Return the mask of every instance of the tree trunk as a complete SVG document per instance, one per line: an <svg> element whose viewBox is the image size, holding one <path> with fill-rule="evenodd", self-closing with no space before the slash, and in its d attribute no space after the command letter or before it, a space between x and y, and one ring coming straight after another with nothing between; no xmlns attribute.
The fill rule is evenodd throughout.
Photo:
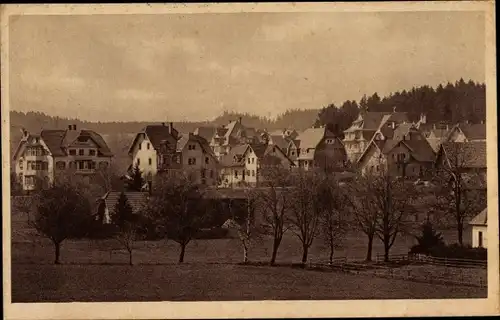
<svg viewBox="0 0 500 320"><path fill-rule="evenodd" d="M132 250L130 249L128 249L129 257L129 265L132 266L133 264L132 254Z"/></svg>
<svg viewBox="0 0 500 320"><path fill-rule="evenodd" d="M279 243L277 239L275 239L273 243L273 248L272 255L270 263L271 266L274 266L275 264L276 259L277 255L277 251L279 246Z"/></svg>
<svg viewBox="0 0 500 320"><path fill-rule="evenodd" d="M389 262L389 255L390 247L389 243L390 239L388 236L385 236L384 239L384 262Z"/></svg>
<svg viewBox="0 0 500 320"><path fill-rule="evenodd" d="M334 248L333 244L330 244L330 247L329 262L331 266L333 263L334 252Z"/></svg>
<svg viewBox="0 0 500 320"><path fill-rule="evenodd" d="M373 241L374 235L368 235L368 244L366 258L365 260L368 261L372 261L372 253Z"/></svg>
<svg viewBox="0 0 500 320"><path fill-rule="evenodd" d="M303 266L305 266L307 262L308 253L308 249L309 247L307 245L303 244L303 250L302 261L301 261Z"/></svg>
<svg viewBox="0 0 500 320"><path fill-rule="evenodd" d="M244 241L243 243L243 250L244 248L243 257L243 262L244 264L248 263L248 247L246 243Z"/></svg>
<svg viewBox="0 0 500 320"><path fill-rule="evenodd" d="M55 250L55 259L54 264L60 264L60 243L58 242L54 242Z"/></svg>
<svg viewBox="0 0 500 320"><path fill-rule="evenodd" d="M459 222L457 224L458 241L461 247L463 244L463 223Z"/></svg>
<svg viewBox="0 0 500 320"><path fill-rule="evenodd" d="M184 262L184 258L185 252L186 244L181 244L181 249L179 257L179 259L178 263L182 263Z"/></svg>

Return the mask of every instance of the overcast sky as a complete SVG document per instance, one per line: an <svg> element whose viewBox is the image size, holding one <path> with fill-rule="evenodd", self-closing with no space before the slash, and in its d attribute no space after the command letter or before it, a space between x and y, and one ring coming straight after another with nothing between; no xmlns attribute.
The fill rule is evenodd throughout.
<svg viewBox="0 0 500 320"><path fill-rule="evenodd" d="M484 15L479 12L426 12L345 13L254 13L206 14L63 16L27 16L10 18L10 87L11 109L22 111L41 111L49 114L95 121L111 121L210 120L225 110L254 113L265 116L273 116L292 108L318 108L331 102L340 103L347 99L359 99L362 95L377 92L381 95L423 84L435 85L461 78L484 82L485 28Z"/></svg>

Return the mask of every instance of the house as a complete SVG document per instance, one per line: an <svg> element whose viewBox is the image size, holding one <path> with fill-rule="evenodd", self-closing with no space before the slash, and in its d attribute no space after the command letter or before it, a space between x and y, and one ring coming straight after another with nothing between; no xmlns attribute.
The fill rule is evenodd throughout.
<svg viewBox="0 0 500 320"><path fill-rule="evenodd" d="M299 167L298 166L298 157L300 153L300 140L294 139L292 140L290 140L287 147L287 156L294 162L295 166Z"/></svg>
<svg viewBox="0 0 500 320"><path fill-rule="evenodd" d="M427 140L435 152L438 152L440 145L445 141L449 134L450 130L450 126L448 125L441 125L433 124L429 127L425 127L424 131L423 132ZM422 126L419 127L422 128Z"/></svg>
<svg viewBox="0 0 500 320"><path fill-rule="evenodd" d="M416 178L423 178L429 175L433 167L435 159L435 154L431 147L421 132L417 129L416 125L409 123L402 123L391 127L392 133L386 130L382 130L383 134L378 133L374 135L368 146L359 158L356 165L362 174L371 173L375 174L385 172L387 172L392 175Z"/></svg>
<svg viewBox="0 0 500 320"><path fill-rule="evenodd" d="M268 139L268 143L272 145L277 145L288 157L289 155L288 148L290 143L292 140L297 138L298 134L296 130L292 129L284 129L282 130L277 130L270 133L269 132Z"/></svg>
<svg viewBox="0 0 500 320"><path fill-rule="evenodd" d="M451 170L466 174L470 177L477 176L479 179L478 183L486 185L487 171L487 156L486 141L472 141L468 142L448 142L441 145L436 158L436 167L444 166Z"/></svg>
<svg viewBox="0 0 500 320"><path fill-rule="evenodd" d="M194 135L200 136L204 138L205 140L210 141L214 136L216 131L216 127L210 126L203 126L196 128L193 132Z"/></svg>
<svg viewBox="0 0 500 320"><path fill-rule="evenodd" d="M444 137L443 142L459 142L482 141L486 141L486 127L485 123L471 124L467 122L465 123L461 123L457 124L451 128L446 136Z"/></svg>
<svg viewBox="0 0 500 320"><path fill-rule="evenodd" d="M179 132L174 128L172 123L166 125L163 123L160 125L151 125L147 126L140 132L136 136L129 149L129 154L132 159L132 163L128 170L137 165L143 174L147 182L151 184L155 175L161 172L171 175L181 172L188 172L192 178L197 183L205 185L216 185L218 174L218 162L206 139L201 136L190 133L184 134Z"/></svg>
<svg viewBox="0 0 500 320"><path fill-rule="evenodd" d="M14 154L15 167L14 171L22 184L24 190L28 191L36 189L38 183L46 184L53 182L56 175L60 172L68 172L69 170L73 173L88 176L94 174L97 169L103 169L110 166L113 155L111 151L104 140L101 135L91 130L77 130L77 126L72 124L65 130L42 130L39 135L32 134L23 129L23 136Z"/></svg>
<svg viewBox="0 0 500 320"><path fill-rule="evenodd" d="M472 226L472 247L478 248L487 248L487 208L485 208L468 223Z"/></svg>
<svg viewBox="0 0 500 320"><path fill-rule="evenodd" d="M292 160L288 158L283 150L278 145L260 144L247 144L240 145L232 149L229 154L224 157L223 163L224 169L223 168L222 186L229 187L235 187L247 184L257 186L264 178L262 174L262 170L267 167L276 166L289 169L295 166Z"/></svg>
<svg viewBox="0 0 500 320"><path fill-rule="evenodd" d="M401 123L410 123L407 113L403 112L396 112L394 107L393 112L361 112L358 117L347 130L344 131L344 137L343 141L347 154L348 159L351 163L355 163L369 144L374 134L384 126L392 128Z"/></svg>
<svg viewBox="0 0 500 320"><path fill-rule="evenodd" d="M242 144L248 143L252 143L259 139L259 132L253 128L248 128L242 124L242 119L241 117L236 121L232 121L227 125L216 128L215 133L211 139L209 144L217 158L217 159L221 160L223 156L228 154L232 147Z"/></svg>
<svg viewBox="0 0 500 320"><path fill-rule="evenodd" d="M107 224L111 223L111 217L114 215L117 202L122 192L116 191L109 191L103 196L98 200L100 202L99 207L100 216L97 217L102 223ZM149 198L149 192L124 192L132 209L133 213L137 213L145 207Z"/></svg>
<svg viewBox="0 0 500 320"><path fill-rule="evenodd" d="M324 127L312 128L307 129L298 136L297 139L300 143L300 152L299 152L296 160L299 168L307 170L314 168L320 168L324 170L343 171L346 165L347 159L346 151L342 142L338 137Z"/></svg>

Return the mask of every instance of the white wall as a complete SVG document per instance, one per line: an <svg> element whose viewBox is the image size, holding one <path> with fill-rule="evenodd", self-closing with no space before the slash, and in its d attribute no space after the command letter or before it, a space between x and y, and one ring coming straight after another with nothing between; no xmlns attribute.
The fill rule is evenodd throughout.
<svg viewBox="0 0 500 320"><path fill-rule="evenodd" d="M482 232L483 242L483 247L486 248L487 248L487 226L478 226L474 225L472 228L472 246L475 247L479 247L479 232Z"/></svg>
<svg viewBox="0 0 500 320"><path fill-rule="evenodd" d="M148 173L150 173L154 176L157 172L157 154L151 143L147 137L143 134L140 138L138 138L136 143L133 148L133 161L132 166L136 165L138 159L140 160L139 169L143 172L143 176L147 177ZM151 159L151 164L149 164L149 159ZM149 149L147 148L149 143ZM139 149L139 145L142 147Z"/></svg>

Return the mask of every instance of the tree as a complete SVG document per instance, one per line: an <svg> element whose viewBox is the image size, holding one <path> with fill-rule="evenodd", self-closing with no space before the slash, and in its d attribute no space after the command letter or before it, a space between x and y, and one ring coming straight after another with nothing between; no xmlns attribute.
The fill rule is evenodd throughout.
<svg viewBox="0 0 500 320"><path fill-rule="evenodd" d="M203 197L203 193L199 186L193 183L188 174L180 174L169 177L161 174L157 176L156 186L153 192L148 205L148 211L151 217L158 227L160 232L166 237L176 242L180 245L179 263L183 263L186 247L208 219L207 215L208 209L204 206Z"/></svg>
<svg viewBox="0 0 500 320"><path fill-rule="evenodd" d="M337 179L331 177L327 177L324 182L320 193L320 197L323 207L323 211L320 220L320 229L322 237L329 249L329 261L331 265L333 263L334 251L337 248L341 246L347 232L348 221L347 217L349 200L347 195L341 188Z"/></svg>
<svg viewBox="0 0 500 320"><path fill-rule="evenodd" d="M88 225L91 220L90 210L90 205L88 201L77 188L70 184L66 183L55 183L46 189L40 191L38 202L36 215L32 224L36 230L48 238L53 242L55 249L55 257L54 264L60 264L60 250L61 244L66 238L84 236Z"/></svg>
<svg viewBox="0 0 500 320"><path fill-rule="evenodd" d="M411 248L411 252L418 253L429 254L430 250L433 248L445 245L442 235L434 230L432 223L428 220L422 224L421 229L421 235L416 237L418 244Z"/></svg>
<svg viewBox="0 0 500 320"><path fill-rule="evenodd" d="M129 255L129 264L133 265L132 253L133 249L133 245L137 235L137 219L134 214L133 209L128 200L127 196L122 192L119 197L115 206L115 210L111 218L113 223L118 227L118 231L115 235L115 239L126 249Z"/></svg>
<svg viewBox="0 0 500 320"><path fill-rule="evenodd" d="M472 217L486 207L486 194L484 178L479 171L474 168L470 163L477 157L476 150L471 143L457 142L453 143L447 143L442 146L439 153L442 161L438 166L434 179L436 202L436 208L443 212L454 220L456 228L459 244L463 246L463 232L466 219Z"/></svg>
<svg viewBox="0 0 500 320"><path fill-rule="evenodd" d="M17 196L22 195L24 191L23 188L22 182L15 173L16 172L12 172L11 171L10 176L11 196Z"/></svg>
<svg viewBox="0 0 500 320"><path fill-rule="evenodd" d="M245 190L245 213L242 218L236 216L233 211L232 200L229 200L229 208L231 215L231 219L230 219L224 223L224 227L231 228L237 232L240 241L243 248L243 263L247 264L249 260L248 256L251 245L258 239L262 232L262 231L256 222L256 203L258 198L258 194L253 187L248 186Z"/></svg>
<svg viewBox="0 0 500 320"><path fill-rule="evenodd" d="M291 230L298 237L302 244L302 251L303 253L301 262L304 266L307 261L308 253L309 249L318 233L318 227L323 208L323 200L320 196L320 191L323 181L319 174L313 171L298 170L292 177L293 181L293 187L290 199L291 203L289 221L292 226Z"/></svg>
<svg viewBox="0 0 500 320"><path fill-rule="evenodd" d="M262 188L259 189L258 200L260 211L262 214L264 228L268 230L273 239L272 250L270 265L275 265L278 249L285 233L288 229L287 219L290 211L290 170L277 167L270 167L263 169L262 176L264 178L262 182Z"/></svg>
<svg viewBox="0 0 500 320"><path fill-rule="evenodd" d="M139 167L139 163L136 163L133 168L131 174L131 178L129 182L128 183L128 190L131 191L135 191L139 192L143 190L142 189L145 183L145 181L143 177L142 172Z"/></svg>

